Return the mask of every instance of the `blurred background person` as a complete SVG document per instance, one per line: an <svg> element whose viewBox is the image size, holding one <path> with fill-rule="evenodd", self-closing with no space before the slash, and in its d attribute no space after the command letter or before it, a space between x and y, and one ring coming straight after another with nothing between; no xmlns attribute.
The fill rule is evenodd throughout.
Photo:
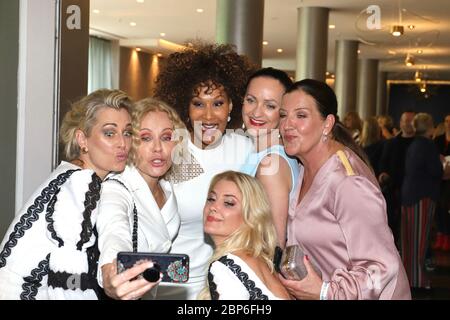
<svg viewBox="0 0 450 320"><path fill-rule="evenodd" d="M434 128L432 117L426 113L419 113L414 117L413 124L415 131L415 136L408 149L406 154L405 167L405 174L401 191L401 256L412 288L430 288L430 282L425 270L425 260L429 244L431 228L435 211L436 203L439 196L439 188L443 173L443 169L437 148L431 139Z"/></svg>
<svg viewBox="0 0 450 320"><path fill-rule="evenodd" d="M450 113L444 118L444 133L440 135L436 136L434 140L439 152L442 164L443 162L444 172L443 178L441 182L439 200L436 207L436 223L437 229L436 240L432 248L438 250L450 251Z"/></svg>
<svg viewBox="0 0 450 320"><path fill-rule="evenodd" d="M345 126L350 132L352 137L356 143L360 143L360 136L362 128L362 121L358 113L353 111L351 111L346 114L344 118L343 123Z"/></svg>
<svg viewBox="0 0 450 320"><path fill-rule="evenodd" d="M361 146L368 157L375 174L377 177L379 174L379 164L383 150L383 146L384 142L381 137L381 130L378 124L376 117L371 117L363 121L363 125L360 143Z"/></svg>
<svg viewBox="0 0 450 320"><path fill-rule="evenodd" d="M379 171L378 180L382 189L387 205L388 222L394 236L398 248L400 251L400 223L401 201L401 189L404 177L406 152L414 137L414 132L413 121L415 113L411 111L407 111L401 114L400 123L400 133L393 138L385 141L383 145L383 149L379 165Z"/></svg>
<svg viewBox="0 0 450 320"><path fill-rule="evenodd" d="M394 126L392 118L388 115L381 115L377 117L378 124L381 130L382 138L386 140L390 139L397 135L398 133L395 127Z"/></svg>

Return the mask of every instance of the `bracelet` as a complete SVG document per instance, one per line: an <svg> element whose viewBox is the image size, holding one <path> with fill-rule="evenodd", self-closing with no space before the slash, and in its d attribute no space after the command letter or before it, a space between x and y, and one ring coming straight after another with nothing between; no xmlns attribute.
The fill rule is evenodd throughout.
<svg viewBox="0 0 450 320"><path fill-rule="evenodd" d="M323 282L321 289L320 296L320 300L328 300L327 295L328 290L330 283L325 281L326 282Z"/></svg>

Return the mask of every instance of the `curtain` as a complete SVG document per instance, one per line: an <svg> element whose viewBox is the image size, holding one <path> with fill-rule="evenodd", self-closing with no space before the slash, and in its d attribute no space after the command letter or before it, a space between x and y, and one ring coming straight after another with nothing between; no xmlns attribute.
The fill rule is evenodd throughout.
<svg viewBox="0 0 450 320"><path fill-rule="evenodd" d="M89 60L88 83L88 94L98 89L104 88L108 89L112 89L112 49L111 42L107 40L101 39L94 37L90 37L89 46Z"/></svg>

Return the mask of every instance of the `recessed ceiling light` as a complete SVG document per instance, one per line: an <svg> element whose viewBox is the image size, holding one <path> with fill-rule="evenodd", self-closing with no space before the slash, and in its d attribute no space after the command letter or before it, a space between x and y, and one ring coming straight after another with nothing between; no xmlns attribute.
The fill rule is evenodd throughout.
<svg viewBox="0 0 450 320"><path fill-rule="evenodd" d="M99 14L100 12L101 11L97 9L93 9L93 11L92 12L96 14Z"/></svg>
<svg viewBox="0 0 450 320"><path fill-rule="evenodd" d="M392 50L388 50L388 53L391 55L395 55L396 53L396 52Z"/></svg>
<svg viewBox="0 0 450 320"><path fill-rule="evenodd" d="M264 45L268 45L269 44L268 41L263 41L262 44Z"/></svg>
<svg viewBox="0 0 450 320"><path fill-rule="evenodd" d="M161 38L162 37L165 37L166 35L166 34L162 32L163 33L160 33Z"/></svg>
<svg viewBox="0 0 450 320"><path fill-rule="evenodd" d="M136 51L140 52L142 49L140 48L136 48Z"/></svg>
<svg viewBox="0 0 450 320"><path fill-rule="evenodd" d="M413 25L408 25L408 27L411 31L412 30L416 27Z"/></svg>
<svg viewBox="0 0 450 320"><path fill-rule="evenodd" d="M329 29L334 29L337 27L334 25L329 25Z"/></svg>
<svg viewBox="0 0 450 320"><path fill-rule="evenodd" d="M144 0L136 0L136 2L140 3L144 3Z"/></svg>
<svg viewBox="0 0 450 320"><path fill-rule="evenodd" d="M405 62L406 66L410 67L414 65L415 64L414 57L409 53L407 53L407 55L405 59Z"/></svg>
<svg viewBox="0 0 450 320"><path fill-rule="evenodd" d="M134 22L130 22L130 26L135 27L137 24Z"/></svg>
<svg viewBox="0 0 450 320"><path fill-rule="evenodd" d="M157 54L158 57L162 57L163 55L160 53Z"/></svg>
<svg viewBox="0 0 450 320"><path fill-rule="evenodd" d="M203 13L204 11L204 9L200 8L196 9L196 12L199 13Z"/></svg>
<svg viewBox="0 0 450 320"><path fill-rule="evenodd" d="M283 51L284 50L280 48L278 49L277 50L278 53L282 53Z"/></svg>
<svg viewBox="0 0 450 320"><path fill-rule="evenodd" d="M393 26L392 26L391 30L391 34L396 37L398 37L402 35L403 35L404 31L404 27L401 25L395 25Z"/></svg>
<svg viewBox="0 0 450 320"><path fill-rule="evenodd" d="M424 51L420 49L418 50L417 51L418 54L422 54L423 52Z"/></svg>

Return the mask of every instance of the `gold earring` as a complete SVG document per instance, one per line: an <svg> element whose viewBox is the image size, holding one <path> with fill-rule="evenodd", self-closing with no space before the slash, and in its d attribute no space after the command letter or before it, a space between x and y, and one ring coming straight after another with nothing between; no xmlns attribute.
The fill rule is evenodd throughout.
<svg viewBox="0 0 450 320"><path fill-rule="evenodd" d="M83 154L87 154L88 152L88 148L86 147L82 147L81 150Z"/></svg>

